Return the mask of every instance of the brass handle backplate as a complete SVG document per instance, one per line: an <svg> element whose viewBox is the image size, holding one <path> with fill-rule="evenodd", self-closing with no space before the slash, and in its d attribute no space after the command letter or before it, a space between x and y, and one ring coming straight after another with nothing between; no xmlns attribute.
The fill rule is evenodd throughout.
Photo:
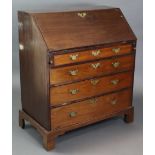
<svg viewBox="0 0 155 155"><path fill-rule="evenodd" d="M120 48L113 48L112 51L116 54L118 54L120 52Z"/></svg>
<svg viewBox="0 0 155 155"><path fill-rule="evenodd" d="M91 79L91 81L90 81L92 85L97 85L95 84L99 83L99 79Z"/></svg>
<svg viewBox="0 0 155 155"><path fill-rule="evenodd" d="M70 112L69 115L71 117L76 117L77 113L78 112Z"/></svg>
<svg viewBox="0 0 155 155"><path fill-rule="evenodd" d="M94 69L98 69L96 68L100 67L100 63L95 63L97 64L91 64L91 65Z"/></svg>
<svg viewBox="0 0 155 155"><path fill-rule="evenodd" d="M70 75L75 76L77 75L78 71L79 70L70 70L69 73Z"/></svg>
<svg viewBox="0 0 155 155"><path fill-rule="evenodd" d="M119 80L117 79L115 80L111 80L111 82L113 85L117 85L119 82Z"/></svg>
<svg viewBox="0 0 155 155"><path fill-rule="evenodd" d="M119 67L120 63L121 62L114 62L113 61L112 66L115 68Z"/></svg>
<svg viewBox="0 0 155 155"><path fill-rule="evenodd" d="M78 56L78 54L73 54L75 55L70 55L70 59L74 61L77 60Z"/></svg>
<svg viewBox="0 0 155 155"><path fill-rule="evenodd" d="M102 52L99 50L95 50L97 51L92 51L92 55L96 57L97 56Z"/></svg>
<svg viewBox="0 0 155 155"><path fill-rule="evenodd" d="M77 13L78 16L82 18L86 18L84 17L88 14L85 12L84 12Z"/></svg>
<svg viewBox="0 0 155 155"><path fill-rule="evenodd" d="M94 98L89 100L90 104L96 104L97 100L98 99Z"/></svg>
<svg viewBox="0 0 155 155"><path fill-rule="evenodd" d="M79 89L72 89L68 91L73 95L77 94L79 91Z"/></svg>

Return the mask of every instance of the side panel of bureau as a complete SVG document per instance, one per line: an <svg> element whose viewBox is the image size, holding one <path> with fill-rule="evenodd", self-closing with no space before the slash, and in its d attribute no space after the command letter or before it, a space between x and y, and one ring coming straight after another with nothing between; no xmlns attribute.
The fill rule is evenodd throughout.
<svg viewBox="0 0 155 155"><path fill-rule="evenodd" d="M48 96L49 96L48 84L49 82L49 74L47 56L47 49L39 30L34 20L29 14L21 12L18 12L18 15L19 23L22 23L19 28L19 43L23 45L24 49L20 50L20 69L21 87L21 91L22 109L45 128L50 131L50 121L49 119L50 115L48 106L49 102Z"/></svg>

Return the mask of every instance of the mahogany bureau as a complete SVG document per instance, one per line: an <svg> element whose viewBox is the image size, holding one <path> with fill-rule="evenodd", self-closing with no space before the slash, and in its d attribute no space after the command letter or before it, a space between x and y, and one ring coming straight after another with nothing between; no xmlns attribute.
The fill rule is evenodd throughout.
<svg viewBox="0 0 155 155"><path fill-rule="evenodd" d="M123 116L124 120L128 123L133 121L133 117L134 109L132 103L134 74L136 43L136 37L128 24L124 16L119 8L105 8L101 9L91 9L79 11L37 13L18 11L19 27L19 41L21 88L22 110L19 111L19 123L20 127L24 128L25 120L29 121L32 126L36 128L43 138L43 145L48 150L53 149L56 137L63 134L68 131L116 116Z"/></svg>

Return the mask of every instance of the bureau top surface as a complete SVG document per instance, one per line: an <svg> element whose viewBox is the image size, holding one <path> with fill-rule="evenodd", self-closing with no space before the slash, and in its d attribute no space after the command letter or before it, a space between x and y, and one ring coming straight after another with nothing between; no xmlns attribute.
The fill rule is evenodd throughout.
<svg viewBox="0 0 155 155"><path fill-rule="evenodd" d="M55 12L31 13L27 13L34 19L35 23L40 31L46 43L47 47L50 51L56 51L81 47L85 47L89 46L106 44L111 43L136 40L136 38L133 32L127 22L125 18L120 9L116 8L110 8L108 9L87 10L77 11Z"/></svg>

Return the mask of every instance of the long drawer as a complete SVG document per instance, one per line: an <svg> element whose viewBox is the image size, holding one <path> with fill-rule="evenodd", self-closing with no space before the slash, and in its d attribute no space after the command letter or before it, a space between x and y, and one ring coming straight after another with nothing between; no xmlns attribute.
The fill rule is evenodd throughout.
<svg viewBox="0 0 155 155"><path fill-rule="evenodd" d="M131 71L130 72L126 72L104 77L92 79L65 85L60 86L56 87L52 87L52 89L50 89L50 102L52 106L59 105L73 101L93 96L100 94L118 90L124 88L132 86L133 74Z"/></svg>
<svg viewBox="0 0 155 155"><path fill-rule="evenodd" d="M62 84L73 81L80 80L91 77L96 76L112 73L120 71L123 71L133 69L134 65L134 55L129 55L127 56L119 57L110 59L102 60L89 63L82 64L78 65L74 65L66 67L54 68L53 67L50 71L50 83L53 84Z"/></svg>
<svg viewBox="0 0 155 155"><path fill-rule="evenodd" d="M67 64L80 62L85 61L92 60L96 59L109 57L114 56L123 55L125 54L132 53L133 49L132 45L131 44L128 44L124 45L119 45L110 47L95 49L95 50L79 51L81 52L68 53L59 55L55 55L54 58L54 65L57 66Z"/></svg>
<svg viewBox="0 0 155 155"><path fill-rule="evenodd" d="M118 112L127 108L130 106L131 106L131 99L132 91L129 89L118 92L107 95L105 95L100 97L94 98L80 102L73 104L68 105L61 107L52 109L51 112L51 123L52 129L57 129L69 126L73 126L73 125L85 123L91 121L95 119L99 119L105 116L115 112Z"/></svg>

